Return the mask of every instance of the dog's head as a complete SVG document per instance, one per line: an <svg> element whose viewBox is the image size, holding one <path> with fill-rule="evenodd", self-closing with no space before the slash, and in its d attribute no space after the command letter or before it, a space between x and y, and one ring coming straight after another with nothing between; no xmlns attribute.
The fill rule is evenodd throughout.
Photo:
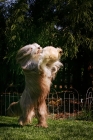
<svg viewBox="0 0 93 140"><path fill-rule="evenodd" d="M32 51L31 52L31 59L39 61L38 60L42 51L42 47L36 43L33 43L31 46Z"/></svg>
<svg viewBox="0 0 93 140"><path fill-rule="evenodd" d="M52 62L53 61L59 60L61 57L63 53L62 49L60 48L56 48L52 46L45 46L47 47L43 48L43 52L41 57L43 57L43 59L48 59Z"/></svg>
<svg viewBox="0 0 93 140"><path fill-rule="evenodd" d="M17 61L17 63L18 63L22 66L26 64L27 62L32 60L37 61L38 61L40 54L42 51L42 47L36 43L32 43L34 44L30 44L23 47L19 50L16 57Z"/></svg>

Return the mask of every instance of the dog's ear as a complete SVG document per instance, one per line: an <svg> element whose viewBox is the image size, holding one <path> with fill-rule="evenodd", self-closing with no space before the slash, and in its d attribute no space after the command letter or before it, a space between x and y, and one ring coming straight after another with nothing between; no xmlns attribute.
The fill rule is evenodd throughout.
<svg viewBox="0 0 93 140"><path fill-rule="evenodd" d="M33 48L32 49L31 45L27 45L23 47L18 51L18 52L16 56L16 59L17 63L21 65L22 66L23 66L29 61L31 57L31 53Z"/></svg>
<svg viewBox="0 0 93 140"><path fill-rule="evenodd" d="M21 48L18 52L16 56L16 59L18 63L23 59L28 56L31 55L32 48L30 48L32 47L28 45L26 46Z"/></svg>

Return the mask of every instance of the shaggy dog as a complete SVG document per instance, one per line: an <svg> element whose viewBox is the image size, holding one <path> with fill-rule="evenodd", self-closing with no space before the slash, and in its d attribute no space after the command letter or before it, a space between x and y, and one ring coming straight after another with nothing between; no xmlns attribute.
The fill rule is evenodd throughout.
<svg viewBox="0 0 93 140"><path fill-rule="evenodd" d="M12 117L19 116L23 113L22 112L19 101L17 102L13 102L11 103L6 111L6 115Z"/></svg>
<svg viewBox="0 0 93 140"><path fill-rule="evenodd" d="M55 75L55 70L52 66L51 68L51 77L47 76L47 71L45 75L38 67L42 68L41 64L43 63L39 63L39 59L41 62L40 56L41 58L42 53L42 49L37 43L33 43L35 44L28 45L20 49L17 54L17 61L20 65L23 70L25 77L25 88L22 94L22 96L20 100L19 101L22 112L22 114L19 119L19 123L20 125L24 125L30 122L31 122L33 115L35 114L38 120L38 122L37 126L47 127L47 121L46 123L47 113L47 109L45 100L50 90L52 76L53 78ZM57 71L61 65L61 61L59 66L58 62L57 64L54 64L58 58L54 60L52 64L51 60L52 62L51 57L49 61L50 62L51 62L51 65L53 64L56 68L56 73ZM56 54L54 55L52 51L50 52L52 53L54 57ZM59 51L58 55L60 53ZM48 65L48 63L46 64Z"/></svg>

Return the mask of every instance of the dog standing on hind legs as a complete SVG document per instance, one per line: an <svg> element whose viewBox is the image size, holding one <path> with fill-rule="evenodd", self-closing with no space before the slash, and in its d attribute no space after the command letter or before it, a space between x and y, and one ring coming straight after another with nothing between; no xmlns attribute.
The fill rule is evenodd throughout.
<svg viewBox="0 0 93 140"><path fill-rule="evenodd" d="M20 99L20 105L22 110L22 114L19 119L19 123L20 125L24 125L30 122L32 119L34 113L36 114L38 121L38 126L40 126L47 127L46 120L47 113L46 109L46 105L45 100L50 89L51 81L48 77L43 76L38 69L38 62L39 54L41 53L42 49L38 44L34 43L35 44L28 45L20 49L17 54L17 61L20 65L23 70L25 77L25 88Z"/></svg>
<svg viewBox="0 0 93 140"><path fill-rule="evenodd" d="M38 126L40 126L47 127L46 120L47 113L46 109L46 105L45 100L48 94L50 89L51 81L49 78L45 77L44 77L37 72L28 71L27 70L27 74L25 70L24 71L26 82L25 89L22 94L22 96L20 100L20 105L22 109L23 113L19 120L20 125L24 125L30 122L33 116L33 113L34 111L38 120ZM29 78L32 80L28 80L28 72L29 72Z"/></svg>
<svg viewBox="0 0 93 140"><path fill-rule="evenodd" d="M48 75L47 77L47 71L46 74L43 74L44 71L39 70L38 66L38 62L40 67L41 64L39 62L40 58L39 60L42 50L42 48L37 43L33 43L35 44L28 45L20 49L17 54L17 61L20 65L23 70L25 77L25 88L22 94L22 96L19 101L21 106L22 114L19 119L19 123L20 125L24 125L30 122L31 122L33 116L35 113L38 120L38 122L37 126L47 127L47 121L46 123L47 115L47 109L45 100L47 96L49 93L51 84L51 80L53 76L56 73L58 69L57 68L55 73L53 70L53 74L52 76L52 68L49 69L49 70L51 73L51 75ZM56 64L58 65L54 65L52 66L55 67L59 66L60 67L59 64L59 63ZM53 64L54 64L55 61L53 61ZM61 65L61 62L60 63Z"/></svg>

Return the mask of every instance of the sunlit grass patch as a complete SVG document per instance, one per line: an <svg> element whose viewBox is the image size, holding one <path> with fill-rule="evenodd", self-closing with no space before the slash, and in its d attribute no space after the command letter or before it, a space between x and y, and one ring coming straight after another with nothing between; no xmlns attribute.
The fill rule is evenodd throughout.
<svg viewBox="0 0 93 140"><path fill-rule="evenodd" d="M27 125L23 127L20 127L17 122L17 119L19 118L7 117L3 117L5 116L1 117L0 118L0 140L73 140L71 139L76 140L93 140L93 122L84 121L70 120L71 119L65 120L61 120L63 119L58 120L54 120L50 118L48 120L48 128L36 127L37 120L35 119L34 118L32 124Z"/></svg>

